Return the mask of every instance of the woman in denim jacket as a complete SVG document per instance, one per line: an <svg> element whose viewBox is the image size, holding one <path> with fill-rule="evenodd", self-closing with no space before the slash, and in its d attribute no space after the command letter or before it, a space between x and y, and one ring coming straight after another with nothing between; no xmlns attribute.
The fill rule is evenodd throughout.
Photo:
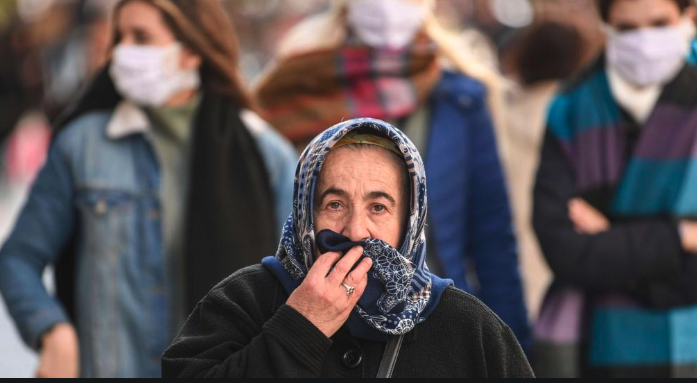
<svg viewBox="0 0 697 383"><path fill-rule="evenodd" d="M38 376L129 377L156 377L160 375L160 356L176 334L186 316L215 283L240 268L259 262L259 254L272 254L278 233L291 208L294 165L298 157L290 145L252 111L252 106L237 72L238 55L234 32L217 0L122 0L115 9L113 50L110 65L98 76L60 124L47 161L36 182L14 230L0 252L0 290L25 342L41 352ZM56 265L58 298L51 297L42 283L41 276L47 265Z"/></svg>

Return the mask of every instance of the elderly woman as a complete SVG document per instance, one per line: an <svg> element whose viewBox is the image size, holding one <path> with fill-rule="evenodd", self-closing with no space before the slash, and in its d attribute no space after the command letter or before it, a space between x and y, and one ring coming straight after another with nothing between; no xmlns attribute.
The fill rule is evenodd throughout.
<svg viewBox="0 0 697 383"><path fill-rule="evenodd" d="M263 260L262 264L237 272L215 287L197 307L172 345L163 355L163 375L174 377L367 377L385 376L404 377L532 377L533 373L512 331L477 299L453 287L451 281L441 279L430 273L425 263L426 183L422 159L411 142L396 128L379 120L361 119L341 123L315 138L301 158L296 175L294 211L288 220L277 255Z"/></svg>
<svg viewBox="0 0 697 383"><path fill-rule="evenodd" d="M426 259L434 273L454 281L456 287L479 298L510 326L525 349L531 344L530 330L519 269L518 254L506 184L499 155L506 159L506 135L495 133L503 118L499 77L484 68L468 49L462 49L458 38L445 31L435 16L435 0L335 0L327 12L311 17L289 31L279 45L278 55L257 83L254 94L262 116L289 139L302 148L327 127L348 119L370 117L385 120L402 130L422 153L427 172L433 181L428 191L430 200L436 202L429 211L426 233L430 243Z"/></svg>

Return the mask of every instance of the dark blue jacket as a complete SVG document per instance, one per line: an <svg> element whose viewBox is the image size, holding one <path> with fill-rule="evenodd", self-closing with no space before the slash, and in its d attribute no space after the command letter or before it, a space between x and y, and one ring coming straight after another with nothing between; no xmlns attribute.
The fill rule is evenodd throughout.
<svg viewBox="0 0 697 383"><path fill-rule="evenodd" d="M530 329L524 300L511 213L505 180L498 153L493 126L487 106L487 95L483 84L460 74L446 72L431 96L429 140L424 158L428 177L431 237L429 242L440 261L443 277L454 280L457 287L476 296L492 309L515 333L525 350L530 350Z"/></svg>

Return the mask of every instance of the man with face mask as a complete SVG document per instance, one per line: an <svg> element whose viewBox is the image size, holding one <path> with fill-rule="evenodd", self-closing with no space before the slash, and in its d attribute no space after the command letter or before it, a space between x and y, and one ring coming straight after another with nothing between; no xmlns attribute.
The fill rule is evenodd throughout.
<svg viewBox="0 0 697 383"><path fill-rule="evenodd" d="M542 308L536 331L535 370L540 376L679 377L696 377L697 357L694 345L697 339L697 223L697 99L697 68L686 63L695 30L692 20L694 11L689 0L599 0L598 7L607 27L608 42L605 55L591 68L569 84L552 104L535 193L534 223L542 249L555 275L555 281Z"/></svg>
<svg viewBox="0 0 697 383"><path fill-rule="evenodd" d="M694 22L690 16L691 11L686 13L677 24L666 24L665 20L654 21L654 25L642 26L639 21L633 24L629 21L619 21L606 27L608 39L607 53L608 77L613 94L619 103L639 122L645 122L663 87L676 76L685 64L685 57L691 52L691 46L696 30Z"/></svg>

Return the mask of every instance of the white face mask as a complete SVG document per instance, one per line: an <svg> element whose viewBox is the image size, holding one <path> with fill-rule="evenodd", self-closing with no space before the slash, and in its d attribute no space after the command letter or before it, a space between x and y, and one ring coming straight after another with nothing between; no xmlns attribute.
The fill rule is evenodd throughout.
<svg viewBox="0 0 697 383"><path fill-rule="evenodd" d="M427 12L425 4L411 1L399 0L348 0L348 23L359 39L370 47L377 48L403 49L412 42L419 30L423 27Z"/></svg>
<svg viewBox="0 0 697 383"><path fill-rule="evenodd" d="M197 70L181 70L180 63L183 46L179 43L175 43L166 47L122 45L115 47L112 63L110 69L110 75L118 92L125 98L141 106L157 107L164 106L168 100L179 92L198 88L200 84L200 76Z"/></svg>
<svg viewBox="0 0 697 383"><path fill-rule="evenodd" d="M664 85L674 78L683 66L689 51L691 40L694 36L694 26L691 21L687 20L678 26L646 29L621 33L613 31L608 31L608 39L607 56L609 65L615 70L628 82L638 87Z"/></svg>

